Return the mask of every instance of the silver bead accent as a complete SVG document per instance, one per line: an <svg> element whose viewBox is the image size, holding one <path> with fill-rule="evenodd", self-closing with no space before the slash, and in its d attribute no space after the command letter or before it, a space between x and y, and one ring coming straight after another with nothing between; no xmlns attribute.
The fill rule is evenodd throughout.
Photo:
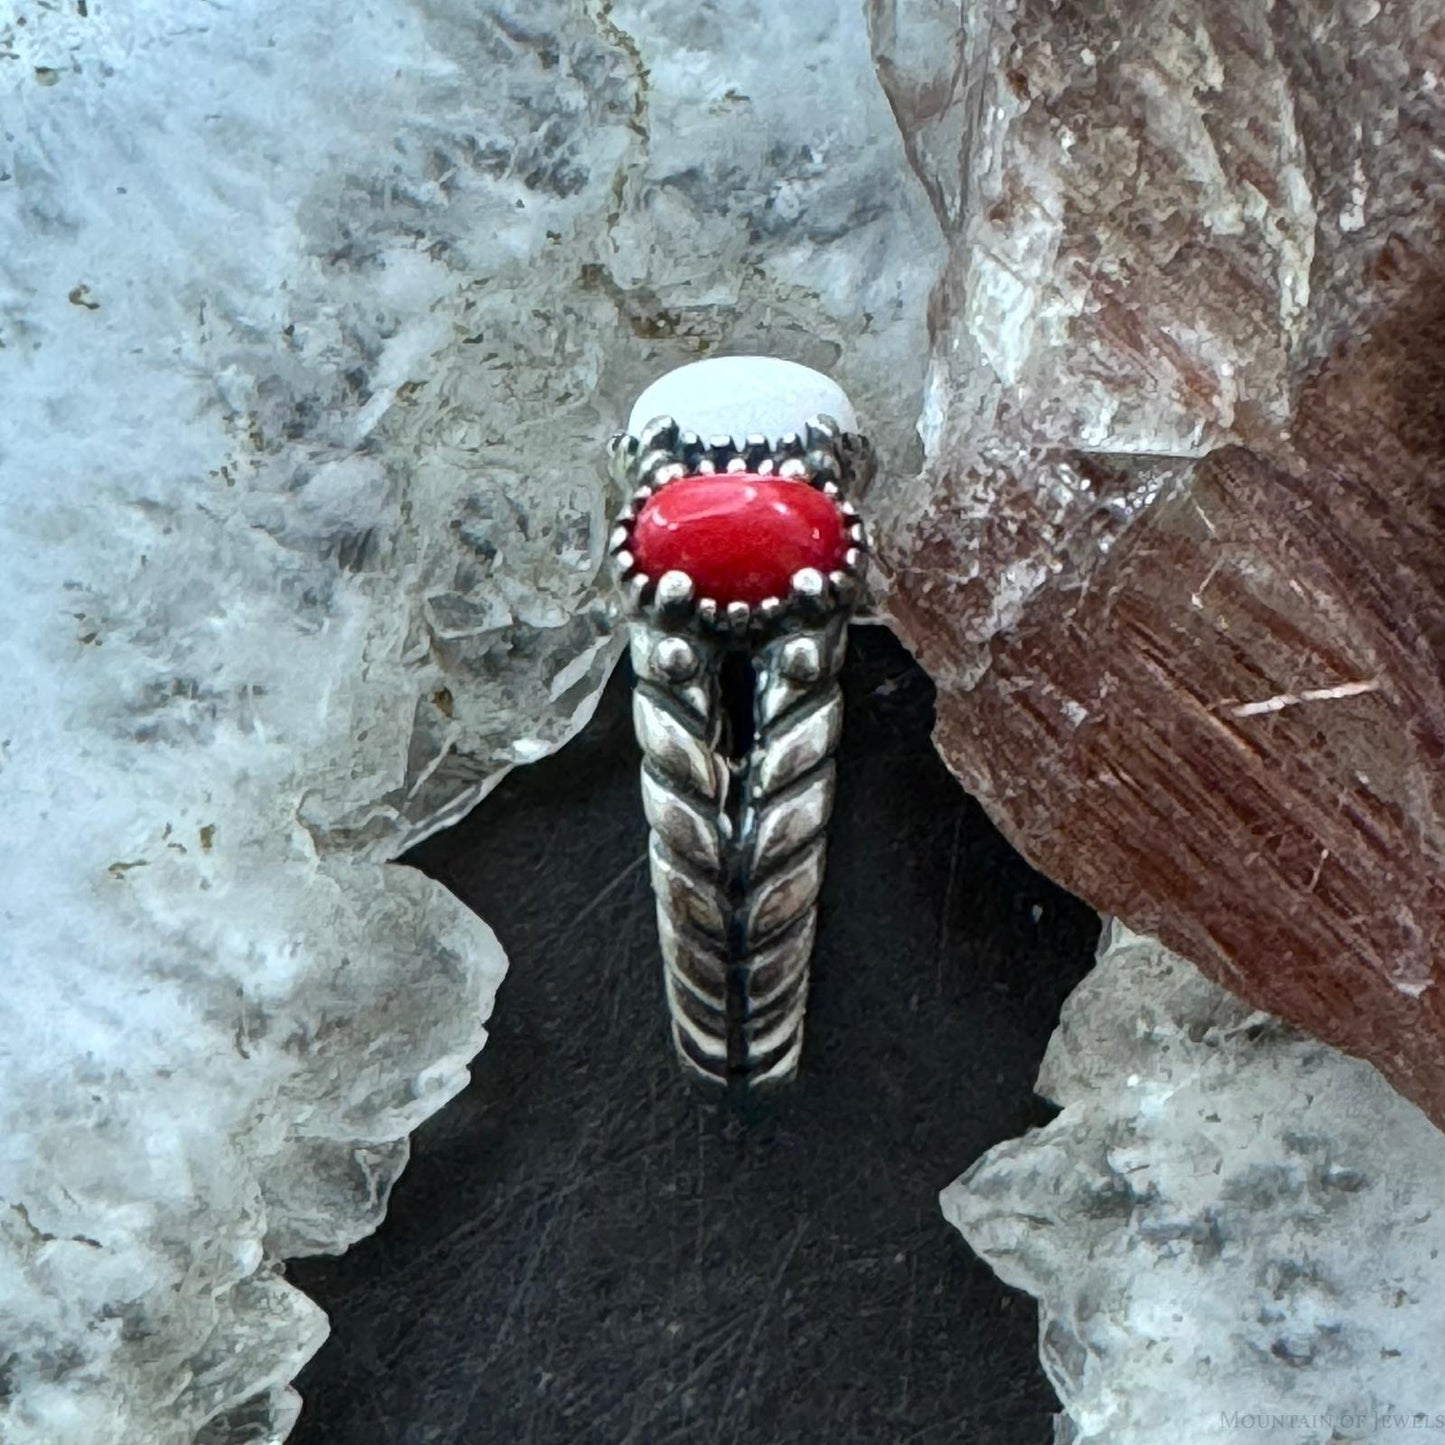
<svg viewBox="0 0 1445 1445"><path fill-rule="evenodd" d="M829 607L828 581L821 572L813 568L804 568L795 573L791 580L790 589L791 596L806 616L813 617L821 616Z"/></svg>
<svg viewBox="0 0 1445 1445"><path fill-rule="evenodd" d="M812 568L804 568L795 573L791 580L791 591L798 598L821 599L825 592L825 578L819 570Z"/></svg>
<svg viewBox="0 0 1445 1445"><path fill-rule="evenodd" d="M656 602L659 607L670 612L684 611L691 603L694 596L694 585L690 576L681 570L669 570L659 578L656 591Z"/></svg>
<svg viewBox="0 0 1445 1445"><path fill-rule="evenodd" d="M676 636L667 636L660 639L654 648L653 657L658 670L675 682L684 682L696 675L700 664L699 658L693 646L686 639Z"/></svg>
<svg viewBox="0 0 1445 1445"><path fill-rule="evenodd" d="M651 590L651 579L644 574L634 573L629 579L627 585L627 598L632 611L640 611Z"/></svg>

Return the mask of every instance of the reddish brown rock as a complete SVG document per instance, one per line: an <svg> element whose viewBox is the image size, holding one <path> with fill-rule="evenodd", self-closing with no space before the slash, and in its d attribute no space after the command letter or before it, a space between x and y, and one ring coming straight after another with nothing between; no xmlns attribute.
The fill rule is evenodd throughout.
<svg viewBox="0 0 1445 1445"><path fill-rule="evenodd" d="M1445 273L1444 15L1427 3L1259 6L1245 0L1161 4L1128 26L1083 3L1028 1L961 35L954 53L905 53L877 14L873 40L913 157L955 242L934 310L935 362L925 475L874 495L894 620L940 683L938 743L951 765L1031 860L1094 904L1159 937L1246 998L1375 1063L1399 1089L1445 1125ZM945 161L954 138L964 151L952 189Z"/></svg>

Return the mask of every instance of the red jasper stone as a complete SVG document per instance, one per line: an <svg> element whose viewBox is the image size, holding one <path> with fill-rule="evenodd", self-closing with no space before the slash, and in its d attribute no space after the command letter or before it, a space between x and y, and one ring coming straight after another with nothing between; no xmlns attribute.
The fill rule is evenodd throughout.
<svg viewBox="0 0 1445 1445"><path fill-rule="evenodd" d="M837 504L806 482L740 473L683 478L666 484L642 506L633 528L631 548L637 569L655 580L668 570L680 570L692 577L697 597L712 597L722 604L739 601L755 606L770 597L786 599L793 574L809 566L826 574L842 566L849 543Z"/></svg>

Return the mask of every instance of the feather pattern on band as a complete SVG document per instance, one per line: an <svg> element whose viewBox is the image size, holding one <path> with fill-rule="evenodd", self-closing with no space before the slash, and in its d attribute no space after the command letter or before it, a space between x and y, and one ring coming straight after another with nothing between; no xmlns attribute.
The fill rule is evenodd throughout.
<svg viewBox="0 0 1445 1445"><path fill-rule="evenodd" d="M667 634L645 624L634 624L632 652L638 683L634 696L634 722L643 753L643 801L651 831L650 857L674 1042L686 1065L710 1080L758 1085L784 1081L795 1073L801 1048L819 891L824 873L825 831L834 801L836 747L841 727L842 698L836 679L846 645L846 618L836 616L766 644L746 660L754 673L750 746L737 749L720 653L703 662L689 680L676 682L659 662Z"/></svg>

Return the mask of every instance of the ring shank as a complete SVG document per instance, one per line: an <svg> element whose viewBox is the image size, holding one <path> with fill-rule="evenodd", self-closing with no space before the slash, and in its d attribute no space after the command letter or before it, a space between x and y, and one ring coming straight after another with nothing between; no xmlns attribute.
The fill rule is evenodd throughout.
<svg viewBox="0 0 1445 1445"><path fill-rule="evenodd" d="M799 1065L836 773L834 757L841 730L842 696L836 680L845 655L848 619L862 597L867 565L867 529L847 495L865 491L877 463L844 394L828 377L775 358L721 358L693 364L663 378L638 399L629 429L608 446L612 476L628 493L608 544L632 629L635 729L643 755L642 786L666 994L675 1049L687 1070L708 1083L754 1089L789 1080ZM685 529L687 512L669 519L671 490L734 475L740 484L710 502L774 507L793 518L810 516L814 544L836 524L839 539L790 554L772 516L737 526L731 537L745 540L736 569L657 549L657 537ZM743 575L764 577L767 591L730 597L725 589Z"/></svg>
<svg viewBox="0 0 1445 1445"><path fill-rule="evenodd" d="M744 757L726 756L723 676L724 643L704 645L697 675L679 684L665 670L667 632L645 623L633 624L632 657L638 681L633 714L643 755L643 795L651 830L650 857L673 1038L680 1058L695 1075L712 1083L764 1086L792 1078L800 1056L827 828L835 792L834 756L841 727L841 694L836 679L846 648L846 616L835 615L772 640L751 654L753 739Z"/></svg>

